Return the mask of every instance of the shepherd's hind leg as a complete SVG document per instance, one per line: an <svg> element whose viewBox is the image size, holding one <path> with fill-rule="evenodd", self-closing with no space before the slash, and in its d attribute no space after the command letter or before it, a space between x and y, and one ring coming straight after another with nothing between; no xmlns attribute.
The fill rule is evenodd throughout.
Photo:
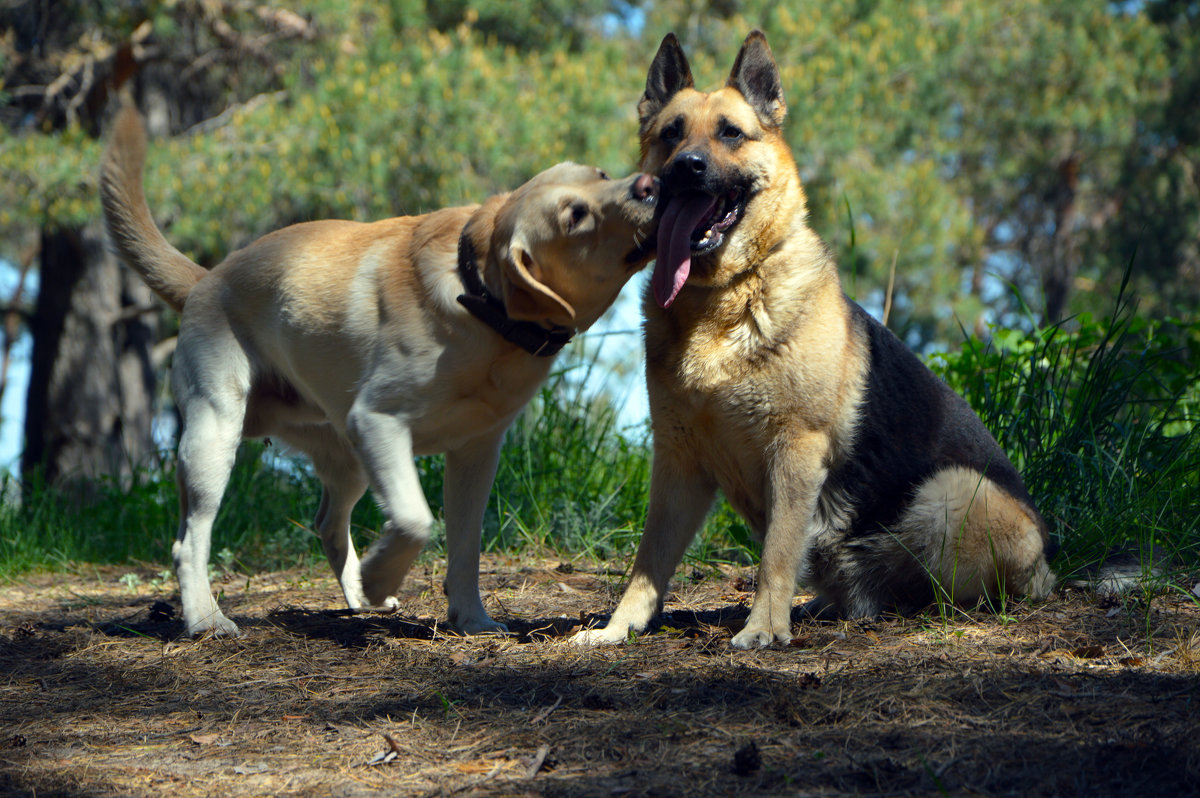
<svg viewBox="0 0 1200 798"><path fill-rule="evenodd" d="M793 615L804 619L820 621L836 621L840 616L837 606L833 601L824 595L817 595L793 611Z"/></svg>
<svg viewBox="0 0 1200 798"><path fill-rule="evenodd" d="M953 602L966 603L998 596L1002 593L1043 598L1052 588L1055 580L1045 557L1046 535L1044 524L1037 512L980 473L968 468L954 467L937 472L921 485L898 526L904 539L936 580L935 588L944 591Z"/></svg>

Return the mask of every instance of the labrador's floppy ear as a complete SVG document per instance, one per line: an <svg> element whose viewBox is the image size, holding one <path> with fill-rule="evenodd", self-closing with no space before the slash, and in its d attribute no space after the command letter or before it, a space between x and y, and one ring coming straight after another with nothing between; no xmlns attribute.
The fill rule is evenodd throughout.
<svg viewBox="0 0 1200 798"><path fill-rule="evenodd" d="M540 280L542 272L527 247L521 241L513 241L509 247L508 256L502 261L502 292L507 315L512 319L539 322L547 321L557 326L573 327L576 315L574 308L565 300Z"/></svg>

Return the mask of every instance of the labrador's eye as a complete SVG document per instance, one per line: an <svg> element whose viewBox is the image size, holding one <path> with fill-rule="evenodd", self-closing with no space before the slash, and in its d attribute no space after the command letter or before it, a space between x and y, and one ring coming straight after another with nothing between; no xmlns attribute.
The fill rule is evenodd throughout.
<svg viewBox="0 0 1200 798"><path fill-rule="evenodd" d="M609 175L602 169L597 169L599 179L607 181L611 179Z"/></svg>
<svg viewBox="0 0 1200 798"><path fill-rule="evenodd" d="M559 213L560 223L565 233L572 233L578 231L581 227L585 226L591 215L588 205L583 201L578 200L564 203Z"/></svg>

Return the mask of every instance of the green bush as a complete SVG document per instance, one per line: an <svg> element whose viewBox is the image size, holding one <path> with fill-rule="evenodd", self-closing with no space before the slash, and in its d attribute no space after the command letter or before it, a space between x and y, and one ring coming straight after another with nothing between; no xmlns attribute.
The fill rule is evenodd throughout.
<svg viewBox="0 0 1200 798"><path fill-rule="evenodd" d="M1196 429L1200 416L1200 382L1196 376L1200 356L1200 321L1151 322L1139 317L1123 291L1111 316L1100 320L1087 315L1030 333L996 329L989 344L969 336L960 352L933 356L931 366L970 402L1021 471L1030 490L1063 546L1062 563L1067 572L1098 561L1115 550L1155 551L1180 563L1195 563L1200 557L1200 442Z"/></svg>

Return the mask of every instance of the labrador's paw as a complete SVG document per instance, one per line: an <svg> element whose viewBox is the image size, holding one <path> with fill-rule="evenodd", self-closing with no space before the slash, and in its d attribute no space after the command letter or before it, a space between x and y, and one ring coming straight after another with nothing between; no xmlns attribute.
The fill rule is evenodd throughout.
<svg viewBox="0 0 1200 798"><path fill-rule="evenodd" d="M503 623L494 620L486 616L482 619L478 619L454 624L451 627L463 635L494 634L504 635L509 633L508 627Z"/></svg>
<svg viewBox="0 0 1200 798"><path fill-rule="evenodd" d="M186 621L186 629L188 636L195 638L205 635L210 635L214 637L241 637L242 633L236 624L218 611L194 621Z"/></svg>
<svg viewBox="0 0 1200 798"><path fill-rule="evenodd" d="M466 610L461 610L451 605L448 614L448 624L451 629L463 635L494 634L507 634L509 630L506 625L491 618L483 607L481 602L474 602L475 605Z"/></svg>

